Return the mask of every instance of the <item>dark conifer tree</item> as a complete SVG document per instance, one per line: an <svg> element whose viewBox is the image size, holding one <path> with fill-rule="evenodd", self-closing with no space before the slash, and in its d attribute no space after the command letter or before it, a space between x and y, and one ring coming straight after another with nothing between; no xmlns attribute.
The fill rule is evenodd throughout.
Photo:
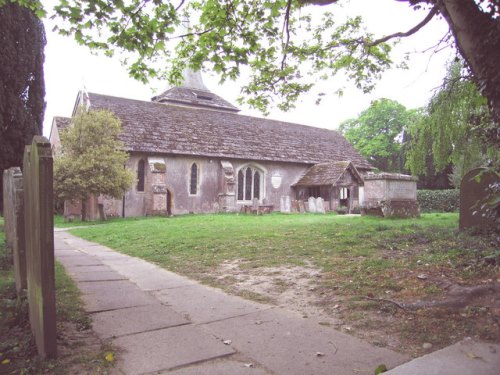
<svg viewBox="0 0 500 375"><path fill-rule="evenodd" d="M12 166L21 166L22 162L24 146L30 143L33 136L42 133L43 120L45 107L44 97L45 93L43 70L44 56L44 47L46 43L45 32L42 22L32 11L17 4L10 3L0 7L0 147L0 172ZM0 212L3 208L3 197L2 178L0 178Z"/></svg>

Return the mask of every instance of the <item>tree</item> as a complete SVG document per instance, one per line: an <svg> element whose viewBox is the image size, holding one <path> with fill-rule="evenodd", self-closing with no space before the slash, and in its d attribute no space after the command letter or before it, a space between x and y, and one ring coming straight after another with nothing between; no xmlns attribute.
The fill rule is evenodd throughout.
<svg viewBox="0 0 500 375"><path fill-rule="evenodd" d="M80 200L82 204L82 220L86 219L85 205L84 201L93 196L108 195L119 199L132 184L133 178L132 173L123 167L128 158L128 154L123 151L123 143L117 139L121 131L121 122L111 112L102 110L86 112L82 110L73 119L72 124L61 133L61 154L54 159L54 188L57 198L64 200Z"/></svg>
<svg viewBox="0 0 500 375"><path fill-rule="evenodd" d="M414 115L412 111L407 111L405 107L396 101L383 98L372 102L369 108L365 110L355 119L351 119L346 121L341 124L339 129L344 135L353 145L360 154L367 158L370 163L375 167L383 171L392 172L404 173L404 155L402 146L407 129Z"/></svg>
<svg viewBox="0 0 500 375"><path fill-rule="evenodd" d="M409 127L410 143L407 155L407 167L415 174L427 174L428 170L426 162L430 156L437 172L444 170L452 163L453 167L452 179L455 186L459 186L462 176L472 168L489 164L498 165L500 160L499 145L491 142L494 137L487 137L490 142L485 142L484 135L497 128L493 122L489 113L486 100L479 92L475 84L464 77L464 67L462 61L456 60L449 64L446 76L441 87L431 99L423 116Z"/></svg>
<svg viewBox="0 0 500 375"><path fill-rule="evenodd" d="M32 11L15 4L8 4L0 7L0 44L2 48L0 55L0 172L13 166L22 166L23 154L25 145L30 144L33 136L41 134L45 107L44 97L45 93L43 70L45 38L45 34L42 22ZM2 211L3 201L3 182L0 175L0 211Z"/></svg>
<svg viewBox="0 0 500 375"><path fill-rule="evenodd" d="M495 121L500 123L500 79L496 62L500 60L500 4L498 0L395 0L406 3L412 8L426 11L426 15L421 22L404 32L398 32L378 39L364 31L359 17L350 18L343 22L337 22L334 5L343 4L344 0L256 0L251 3L243 0L180 1L175 4L171 2L139 0L120 1L112 0L61 0L55 9L57 15L63 19L60 30L64 34L71 34L82 44L112 54L115 48L133 53L130 72L133 77L144 80L150 77L168 75L171 83L179 82L183 66L199 69L203 66L220 74L222 80L238 77L243 66L248 66L252 72L250 82L243 89L246 99L252 105L265 111L274 93L283 99L280 106L288 109L301 93L308 91L318 78L327 78L343 70L362 90L369 91L378 77L391 65L389 41L406 37L419 31L433 18L441 16L447 23L458 50L465 60L483 94L488 100ZM319 19L306 12L308 5L328 6ZM40 14L44 13L41 1L12 0L31 7ZM179 32L179 26L188 17L190 22L189 31ZM179 41L173 55L171 51L175 41ZM153 65L161 59L161 67ZM1 5L10 0L0 0Z"/></svg>
<svg viewBox="0 0 500 375"><path fill-rule="evenodd" d="M405 31L379 38L364 31L360 17L352 17L342 22L338 20L335 6L346 2L341 0L256 0L252 2L241 0L180 1L176 4L170 2L135 0L125 1L105 0L101 1L61 0L55 11L66 23L61 26L61 33L74 35L77 41L92 48L101 49L110 55L115 48L135 53L130 68L131 76L144 80L150 77L168 74L171 83L178 82L183 66L188 65L196 70L203 66L220 74L222 80L238 77L243 66L248 66L251 71L250 81L242 90L251 105L265 110L275 94L283 99L280 106L286 110L301 93L309 91L318 78L327 78L343 70L362 90L369 91L383 71L392 65L389 41L400 39L416 33L432 19L441 16L447 23L458 50L465 60L483 94L488 100L496 122L500 122L500 80L497 64L500 59L500 3L496 0L396 0L427 13L422 21ZM308 5L328 5L319 17L307 13ZM190 22L189 31L179 31L179 26L186 17ZM175 47L175 54L170 53L174 41L180 41ZM153 66L160 59L164 69ZM94 34L95 29L100 29L99 35Z"/></svg>

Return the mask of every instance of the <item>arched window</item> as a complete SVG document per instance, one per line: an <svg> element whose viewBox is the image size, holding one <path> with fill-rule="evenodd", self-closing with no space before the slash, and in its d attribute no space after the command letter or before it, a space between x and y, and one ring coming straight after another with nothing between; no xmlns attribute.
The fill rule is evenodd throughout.
<svg viewBox="0 0 500 375"><path fill-rule="evenodd" d="M250 167L245 167L239 170L238 175L238 184L237 199L240 201L251 201L256 198L260 200L262 197L261 193L262 189L263 178L262 177L263 173L255 168L248 166Z"/></svg>
<svg viewBox="0 0 500 375"><path fill-rule="evenodd" d="M198 167L196 163L191 164L190 180L189 191L190 195L195 195L197 194L198 186Z"/></svg>
<svg viewBox="0 0 500 375"><path fill-rule="evenodd" d="M142 158L138 163L137 174L137 191L140 192L144 192L145 180L145 162Z"/></svg>

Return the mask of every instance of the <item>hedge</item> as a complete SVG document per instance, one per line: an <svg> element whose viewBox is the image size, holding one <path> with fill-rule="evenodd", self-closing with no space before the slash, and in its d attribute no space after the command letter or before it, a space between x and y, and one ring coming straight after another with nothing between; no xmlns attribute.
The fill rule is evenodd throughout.
<svg viewBox="0 0 500 375"><path fill-rule="evenodd" d="M448 190L417 190L417 199L420 205L421 212L453 212L458 211L459 207L459 189L450 189Z"/></svg>

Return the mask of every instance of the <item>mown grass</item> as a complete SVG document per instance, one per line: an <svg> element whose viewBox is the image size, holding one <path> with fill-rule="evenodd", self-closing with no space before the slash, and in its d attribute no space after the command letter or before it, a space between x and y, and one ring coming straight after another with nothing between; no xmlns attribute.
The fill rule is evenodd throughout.
<svg viewBox="0 0 500 375"><path fill-rule="evenodd" d="M68 330L79 332L87 330L91 325L90 319L83 309L83 303L80 297L80 293L74 282L69 278L61 264L56 263L55 273L56 289L56 306L59 358L54 360L42 360L37 357L36 349L29 324L28 307L26 299L17 297L11 254L5 249L5 235L3 229L4 219L0 217L0 374L37 374L41 373L60 374L67 374L70 368L80 373L106 374L111 364L105 360L105 351L113 350L105 345L90 349L82 347L87 343L78 339L74 339Z"/></svg>
<svg viewBox="0 0 500 375"><path fill-rule="evenodd" d="M168 218L145 218L141 220L115 221L91 228L70 230L75 234L84 238L101 243L125 253L145 259L166 268L201 280L209 278L209 271L224 262L239 259L241 267L252 268L311 263L322 270L327 276L325 282L340 283L344 288L365 293L374 293L384 288L397 290L403 288L388 275L409 269L416 271L428 264L445 266L459 262L468 262L479 254L494 252L484 237L471 237L457 232L457 213L427 214L417 219L386 219L371 217L352 217L333 215L290 215L276 214L260 216L221 214L217 215L191 215ZM467 277L465 270L461 276Z"/></svg>

